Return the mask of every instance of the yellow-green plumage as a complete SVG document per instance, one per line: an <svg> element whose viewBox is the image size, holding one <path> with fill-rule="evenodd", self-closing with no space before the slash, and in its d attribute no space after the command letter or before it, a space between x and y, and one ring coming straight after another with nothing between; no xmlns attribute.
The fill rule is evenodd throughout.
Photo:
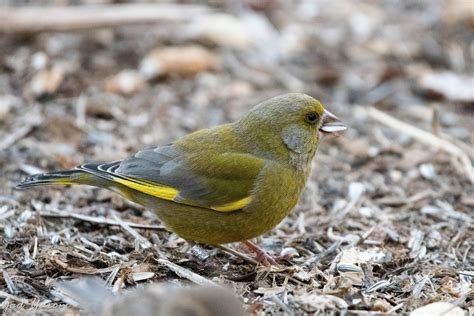
<svg viewBox="0 0 474 316"><path fill-rule="evenodd" d="M79 167L75 170L29 177L17 187L22 188L44 184L85 184L111 189L129 199L153 210L169 229L185 239L208 244L219 244L247 240L267 232L279 223L292 209L296 204L310 172L311 161L318 147L325 111L320 102L304 94L287 94L266 101L257 106L237 122L198 131L183 137L168 145L144 150L122 161L109 164L87 164Z"/></svg>

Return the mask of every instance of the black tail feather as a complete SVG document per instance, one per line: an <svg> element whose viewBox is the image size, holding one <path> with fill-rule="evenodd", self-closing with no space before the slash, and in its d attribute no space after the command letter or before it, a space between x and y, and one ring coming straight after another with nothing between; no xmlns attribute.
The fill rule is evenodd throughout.
<svg viewBox="0 0 474 316"><path fill-rule="evenodd" d="M77 184L81 183L76 180L77 176L85 172L79 170L70 170L66 171L56 172L42 174L38 174L30 176L26 178L14 188L19 189L25 189L31 187L45 185L56 185Z"/></svg>

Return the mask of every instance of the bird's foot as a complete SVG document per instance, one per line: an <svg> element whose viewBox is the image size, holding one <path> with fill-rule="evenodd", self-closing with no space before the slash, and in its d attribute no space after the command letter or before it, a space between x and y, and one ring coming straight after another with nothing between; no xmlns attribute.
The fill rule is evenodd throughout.
<svg viewBox="0 0 474 316"><path fill-rule="evenodd" d="M267 266L277 265L278 263L276 259L261 248L256 244L248 240L241 243L243 244L256 255L255 257L256 261L257 261L263 265L269 267Z"/></svg>

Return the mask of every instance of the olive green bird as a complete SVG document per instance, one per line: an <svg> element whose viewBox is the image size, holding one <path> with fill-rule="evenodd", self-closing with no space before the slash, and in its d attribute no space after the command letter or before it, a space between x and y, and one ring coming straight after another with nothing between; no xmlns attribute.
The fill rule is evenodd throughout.
<svg viewBox="0 0 474 316"><path fill-rule="evenodd" d="M120 194L126 198L153 210L169 229L186 240L213 245L249 240L270 230L283 220L295 206L309 176L312 161L320 141L320 132L335 132L344 130L345 126L333 115L324 109L321 103L308 95L292 93L275 97L256 106L236 122L194 132L166 145L143 150L123 160L105 164L89 163L80 166L73 170L34 175L27 178L16 187L21 189L41 185L80 184L109 189ZM256 245L247 243L251 248Z"/></svg>

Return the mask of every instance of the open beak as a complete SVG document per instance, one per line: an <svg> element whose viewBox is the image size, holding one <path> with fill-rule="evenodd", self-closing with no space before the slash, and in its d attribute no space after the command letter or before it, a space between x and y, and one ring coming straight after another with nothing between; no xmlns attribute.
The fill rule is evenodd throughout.
<svg viewBox="0 0 474 316"><path fill-rule="evenodd" d="M321 126L319 130L324 133L333 133L343 131L347 129L347 127L339 120L340 119L330 112L326 110L324 110Z"/></svg>

